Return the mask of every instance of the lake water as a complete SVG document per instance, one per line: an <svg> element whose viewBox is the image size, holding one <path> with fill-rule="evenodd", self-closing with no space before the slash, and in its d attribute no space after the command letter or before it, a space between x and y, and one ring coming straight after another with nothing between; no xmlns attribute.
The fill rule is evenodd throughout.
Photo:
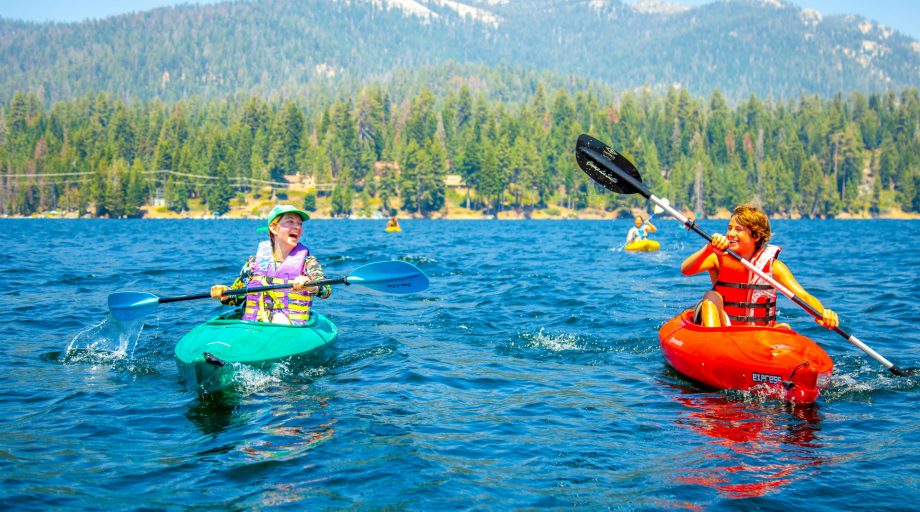
<svg viewBox="0 0 920 512"><path fill-rule="evenodd" d="M915 507L920 488L920 419L916 413L920 377L895 377L842 338L818 326L790 300L780 298L781 319L821 344L836 362L832 384L813 407L800 407L699 390L669 369L658 351L657 329L667 320L696 301L708 286L707 276L682 277L678 264L704 241L675 222L658 222L662 251L638 255L618 250L631 221L402 221L403 233L386 234L383 221L309 221L305 241L331 276L341 276L363 263L394 258L414 263L431 277L431 288L413 296L380 295L344 286L316 306L341 329L331 360L322 366L243 375L232 393L203 399L179 380L172 349L180 336L221 309L212 299L162 304L137 336L107 319L106 296L120 290L148 291L163 297L206 292L211 284L231 281L259 240L258 221L76 220L0 220L5 249L0 330L0 508L20 510L268 510L531 510L535 509L630 510L903 510ZM782 257L806 288L840 313L844 327L900 367L920 366L920 340L916 326L920 301L920 221L775 221L775 243L785 247ZM727 221L703 221L707 232L724 232Z"/></svg>

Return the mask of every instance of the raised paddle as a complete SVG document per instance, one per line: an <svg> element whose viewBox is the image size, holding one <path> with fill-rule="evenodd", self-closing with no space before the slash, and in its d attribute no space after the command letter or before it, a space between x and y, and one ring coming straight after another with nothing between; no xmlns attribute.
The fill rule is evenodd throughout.
<svg viewBox="0 0 920 512"><path fill-rule="evenodd" d="M319 280L306 283L306 286L316 286L340 284L364 286L373 290L393 294L405 294L419 292L427 288L429 283L428 277L419 269L413 265L402 261L384 261L367 264L357 268L344 277ZM210 298L210 292L183 296L162 298L152 294L143 292L128 291L112 293L108 298L108 306L113 318L122 322L134 320L154 312L159 304L173 302ZM223 295L236 296L263 291L290 288L293 284L289 283L228 290Z"/></svg>
<svg viewBox="0 0 920 512"><path fill-rule="evenodd" d="M576 147L576 159L580 167L594 180L609 190L623 194L631 194L638 193L652 201L673 217L711 243L711 236L699 228L693 220L686 217L671 207L668 201L652 194L642 182L641 177L633 164L627 159L601 142L583 133L578 139ZM732 250L727 248L726 252L805 310L817 319L823 318L823 314L750 262ZM832 329L883 365L893 374L899 376L917 375L920 369L916 368L901 369L886 359L861 341L838 326Z"/></svg>

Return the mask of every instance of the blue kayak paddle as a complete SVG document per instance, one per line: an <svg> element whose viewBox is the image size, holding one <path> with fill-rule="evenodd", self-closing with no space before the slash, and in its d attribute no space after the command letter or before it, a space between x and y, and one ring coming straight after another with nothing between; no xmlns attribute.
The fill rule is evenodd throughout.
<svg viewBox="0 0 920 512"><path fill-rule="evenodd" d="M357 268L344 277L319 280L306 283L306 286L316 286L340 284L363 286L379 292L395 294L408 294L425 290L429 284L429 279L421 270L409 263L394 260L367 264ZM163 298L149 293L132 291L112 293L108 298L108 307L115 320L125 322L138 319L154 312L159 304L164 303L210 298L210 293ZM236 296L270 290L292 288L293 284L278 284L227 290L224 295Z"/></svg>
<svg viewBox="0 0 920 512"><path fill-rule="evenodd" d="M577 140L576 149L576 159L580 168L594 180L612 192L623 194L639 194L659 206L671 216L683 223L687 229L695 232L711 243L712 237L696 225L695 221L686 217L670 206L666 200L656 196L643 184L639 172L629 160L603 143L586 134L582 134ZM817 319L822 318L822 313L770 276L730 249L723 251L737 260L750 271L756 274ZM916 368L903 369L896 366L860 340L838 326L832 329L889 370L893 374L899 376L911 376L920 374L920 369Z"/></svg>

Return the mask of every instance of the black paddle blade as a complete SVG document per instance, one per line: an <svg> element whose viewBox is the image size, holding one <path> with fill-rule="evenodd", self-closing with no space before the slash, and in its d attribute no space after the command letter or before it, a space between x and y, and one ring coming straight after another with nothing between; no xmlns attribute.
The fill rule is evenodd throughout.
<svg viewBox="0 0 920 512"><path fill-rule="evenodd" d="M920 375L920 368L915 367L903 369L896 366L893 366L888 370L892 373L897 376L916 376Z"/></svg>
<svg viewBox="0 0 920 512"><path fill-rule="evenodd" d="M630 161L614 150L596 139L586 134L581 134L577 140L576 153L576 159L580 168L594 180L612 192L623 194L630 194L641 192L619 176L613 171L606 166L612 165L641 183L642 179L638 171ZM608 161L602 163L585 150L591 150L599 154Z"/></svg>

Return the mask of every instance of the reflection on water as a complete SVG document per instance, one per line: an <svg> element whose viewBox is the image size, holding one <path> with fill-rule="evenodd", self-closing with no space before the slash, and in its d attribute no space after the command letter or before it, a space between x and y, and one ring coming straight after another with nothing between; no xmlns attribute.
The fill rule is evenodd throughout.
<svg viewBox="0 0 920 512"><path fill-rule="evenodd" d="M235 409L239 406L241 397L237 394L220 392L204 395L200 395L186 413L185 417L193 423L203 434L215 435L220 433L229 426L233 418Z"/></svg>
<svg viewBox="0 0 920 512"><path fill-rule="evenodd" d="M257 395L233 389L197 397L184 416L203 433L210 436L227 435L233 436L235 426L247 432L245 436L229 446L221 446L218 450L222 452L234 451L244 457L238 461L243 465L271 460L291 460L302 456L317 445L334 437L336 420L324 415L330 397L313 395L307 390L294 390L282 385L274 389L266 389L264 394ZM250 432L253 420L253 410L257 410L259 417L269 416L272 420L258 423L258 436ZM292 395L299 395L300 399L292 402Z"/></svg>
<svg viewBox="0 0 920 512"><path fill-rule="evenodd" d="M240 449L255 462L271 460L292 460L297 459L316 446L333 438L335 431L333 420L321 424L308 427L300 426L281 426L263 429L263 433L271 438L248 443Z"/></svg>
<svg viewBox="0 0 920 512"><path fill-rule="evenodd" d="M685 389L673 398L687 408L674 423L683 428L710 438L704 452L698 454L703 460L696 459L678 478L681 482L709 487L717 490L725 498L747 498L760 496L813 474L815 467L824 463L824 458L818 454L823 446L818 437L820 430L820 418L817 405L795 406L777 403L769 404L740 401L718 394L704 394Z"/></svg>

